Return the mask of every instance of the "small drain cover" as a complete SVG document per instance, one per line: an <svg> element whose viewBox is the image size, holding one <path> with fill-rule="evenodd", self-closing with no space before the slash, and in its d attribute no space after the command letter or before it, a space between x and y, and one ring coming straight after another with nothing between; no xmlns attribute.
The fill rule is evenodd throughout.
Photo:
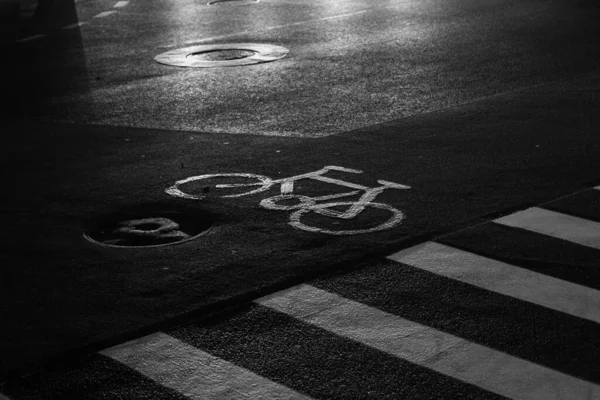
<svg viewBox="0 0 600 400"><path fill-rule="evenodd" d="M289 51L286 47L266 44L244 43L235 43L233 44L223 44L201 45L172 50L161 54L155 57L155 61L165 65L198 68L227 67L249 65L273 61L285 57Z"/></svg>
<svg viewBox="0 0 600 400"><path fill-rule="evenodd" d="M150 247L168 245L186 241L193 239L208 229L211 224L210 218L203 218L199 215L192 215L175 212L167 212L160 215L143 216L134 214L118 214L103 218L95 221L89 231L84 233L84 237L95 244L116 247Z"/></svg>
<svg viewBox="0 0 600 400"><path fill-rule="evenodd" d="M260 0L215 0L207 3L209 5L230 5L234 6L249 5L259 3Z"/></svg>

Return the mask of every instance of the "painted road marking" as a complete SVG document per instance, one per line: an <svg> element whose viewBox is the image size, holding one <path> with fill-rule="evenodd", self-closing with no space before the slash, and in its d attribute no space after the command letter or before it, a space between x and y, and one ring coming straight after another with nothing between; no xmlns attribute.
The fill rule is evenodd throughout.
<svg viewBox="0 0 600 400"><path fill-rule="evenodd" d="M300 399L311 399L287 387L271 381L248 370L235 365L178 340L166 334L160 332L101 351L100 353L124 364L159 383L174 390L191 399L205 400L210 399Z"/></svg>
<svg viewBox="0 0 600 400"><path fill-rule="evenodd" d="M206 38L200 38L184 42L184 44L189 44L205 42L220 39L233 37L251 33L272 30L294 26L302 25L311 23L340 18L361 14L371 10L372 9L361 10L361 11L343 14L336 15L327 17L319 18L308 20L300 21L288 24L278 25L267 27L255 30L246 30L229 34L222 35Z"/></svg>
<svg viewBox="0 0 600 400"><path fill-rule="evenodd" d="M383 180L376 181L382 186L369 187L342 180L324 176L330 170L358 174L363 171L342 167L329 165L319 170L285 178L274 180L266 176L254 174L242 173L212 174L193 176L177 181L165 190L166 194L192 200L200 200L205 197L183 192L181 186L190 182L206 179L221 179L242 178L251 180L247 183L221 184L216 184L215 189L223 189L232 188L236 190L246 187L252 189L245 192L220 196L224 197L238 197L263 192L271 188L275 184L280 184L280 195L263 199L260 203L261 207L271 210L297 210L289 216L291 227L305 231L333 235L351 235L369 233L390 229L400 224L404 217L403 213L388 204L372 202L376 197L386 189L410 189L410 186ZM389 215L388 219L378 225L360 229L342 230L335 230L307 225L301 221L302 216L311 212L327 217L343 220L351 220L368 208L373 208L387 211ZM311 179L356 190L348 192L311 197L293 193L295 182L304 179ZM360 191L365 191L357 201L320 203L316 202L355 196ZM346 207L345 212L335 209L341 206ZM290 199L297 202L293 204L289 204Z"/></svg>
<svg viewBox="0 0 600 400"><path fill-rule="evenodd" d="M105 11L98 14L93 17L94 18L103 18L108 16L117 12L117 11L112 10L110 11Z"/></svg>
<svg viewBox="0 0 600 400"><path fill-rule="evenodd" d="M65 30L72 29L73 29L84 25L88 23L86 22L75 22L77 23L70 24L62 27L62 29L67 29Z"/></svg>
<svg viewBox="0 0 600 400"><path fill-rule="evenodd" d="M308 285L301 285L257 300L257 303L339 335L359 342L413 363L482 388L491 392L517 400L546 400L600 398L600 386L495 350L402 318Z"/></svg>
<svg viewBox="0 0 600 400"><path fill-rule="evenodd" d="M335 19L348 17L365 13L374 10L372 9L366 9L358 11L331 16L314 19L301 21L292 23L279 25L263 28L263 30L271 30L301 25L307 24L315 22L326 21ZM387 7L382 7L385 8Z"/></svg>
<svg viewBox="0 0 600 400"><path fill-rule="evenodd" d="M46 36L45 34L37 34L21 39L17 40L17 42L25 42L32 41L38 39L39 39Z"/></svg>
<svg viewBox="0 0 600 400"><path fill-rule="evenodd" d="M429 242L400 251L388 257L389 259L491 291L546 307L578 317L600 323L600 291L498 261L434 242Z"/></svg>
<svg viewBox="0 0 600 400"><path fill-rule="evenodd" d="M536 207L534 207L494 220L494 222L508 226L519 228L546 235L565 240L597 249L600 249L600 223L544 209Z"/></svg>
<svg viewBox="0 0 600 400"><path fill-rule="evenodd" d="M43 34L37 34L21 39L17 40L17 42L26 42L38 39L47 35ZM88 22L77 22L61 27L61 29L68 30L83 26ZM113 10L111 11L105 11L98 14L92 18L103 18L117 12ZM121 8L126 6L129 4L129 0L125 0L123 1L119 1L112 7L117 8ZM82 0L74 0L75 4Z"/></svg>

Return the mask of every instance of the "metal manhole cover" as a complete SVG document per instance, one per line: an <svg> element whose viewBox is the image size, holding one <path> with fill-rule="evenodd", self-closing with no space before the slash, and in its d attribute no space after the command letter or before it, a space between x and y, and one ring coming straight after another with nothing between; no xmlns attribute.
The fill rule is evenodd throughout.
<svg viewBox="0 0 600 400"><path fill-rule="evenodd" d="M155 61L167 65L183 67L200 68L225 67L248 65L273 61L285 57L289 51L286 47L266 44L244 43L234 43L232 44L223 44L201 45L172 50L161 54L155 57Z"/></svg>
<svg viewBox="0 0 600 400"><path fill-rule="evenodd" d="M146 216L138 214L124 213L119 213L95 220L84 234L86 239L96 244L114 247L152 247L169 245L192 240L209 229L212 224L212 217L196 213L168 212L156 212Z"/></svg>
<svg viewBox="0 0 600 400"><path fill-rule="evenodd" d="M201 61L222 61L237 60L242 59L253 56L256 52L248 50L229 49L225 50L216 50L204 52L194 53L187 56L188 58L193 57Z"/></svg>
<svg viewBox="0 0 600 400"><path fill-rule="evenodd" d="M215 0L207 3L207 5L229 5L236 6L249 5L256 4L260 2L260 0Z"/></svg>

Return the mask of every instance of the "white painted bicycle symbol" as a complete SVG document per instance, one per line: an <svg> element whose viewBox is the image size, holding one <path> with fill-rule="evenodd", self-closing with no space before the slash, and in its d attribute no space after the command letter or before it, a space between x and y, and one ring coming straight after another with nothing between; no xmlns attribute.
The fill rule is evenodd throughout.
<svg viewBox="0 0 600 400"><path fill-rule="evenodd" d="M389 229L399 224L404 217L401 211L387 204L374 202L375 197L387 189L410 189L409 186L383 180L377 181L381 186L371 188L366 186L324 176L328 171L338 171L359 174L363 171L336 166L326 166L320 170L304 174L275 180L266 176L248 173L209 174L189 177L178 181L172 186L166 189L166 193L173 196L188 199L199 200L205 197L184 192L180 187L191 183L219 179L230 180L235 179L237 183L224 183L214 184L213 187L222 191L230 191L234 193L220 196L229 198L245 196L259 193L269 190L273 185L281 184L280 190L281 194L264 199L260 203L261 207L271 210L295 210L289 217L289 224L295 228L311 232L315 232L333 235L350 235L368 233ZM390 214L389 218L379 225L365 229L337 230L325 229L308 225L302 221L310 213L315 213L323 216L345 220L351 220L370 207L386 211ZM303 179L311 179L346 187L354 190L347 192L314 197L294 194L294 183ZM364 192L357 201L330 201L356 195ZM335 208L347 207L346 211L340 211ZM291 200L296 200L297 204L288 204Z"/></svg>

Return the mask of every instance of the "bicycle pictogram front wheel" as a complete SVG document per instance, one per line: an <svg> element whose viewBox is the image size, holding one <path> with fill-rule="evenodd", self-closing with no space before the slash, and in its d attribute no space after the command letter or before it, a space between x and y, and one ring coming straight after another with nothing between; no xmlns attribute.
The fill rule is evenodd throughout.
<svg viewBox="0 0 600 400"><path fill-rule="evenodd" d="M310 232L320 233L332 235L350 235L370 233L390 229L401 223L404 216L402 212L387 204L371 202L364 204L363 209L361 213L367 210L371 207L388 212L391 215L381 223L377 225L362 229L334 230L306 224L301 220L306 218L309 213L315 213L328 218L334 218L347 221L353 219L341 212L330 210L330 208L341 206L352 206L357 203L351 202L336 202L334 203L327 203L299 209L290 215L290 220L289 224L294 228Z"/></svg>
<svg viewBox="0 0 600 400"><path fill-rule="evenodd" d="M199 200L204 198L207 193L215 193L221 197L239 197L254 194L268 190L274 183L271 178L262 175L247 173L226 173L222 174L208 174L189 177L175 182L175 184L164 190L171 196L189 199Z"/></svg>

